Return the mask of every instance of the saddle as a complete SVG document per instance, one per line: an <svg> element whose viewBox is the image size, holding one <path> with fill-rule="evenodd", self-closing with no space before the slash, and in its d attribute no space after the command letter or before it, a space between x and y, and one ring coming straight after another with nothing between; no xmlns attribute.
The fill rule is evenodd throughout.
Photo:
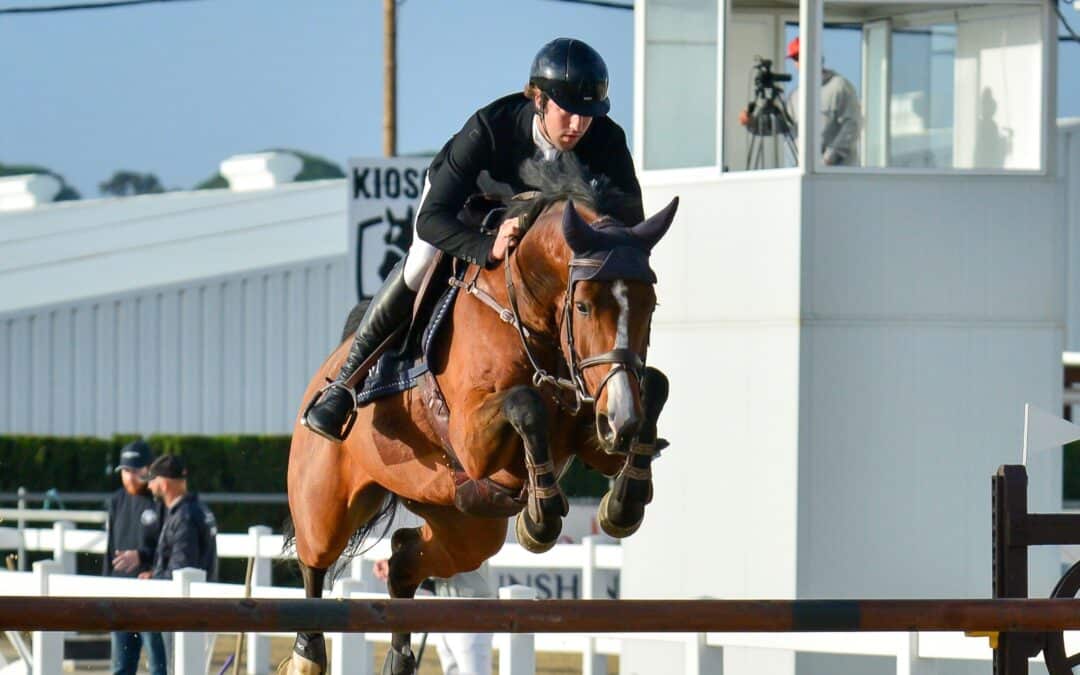
<svg viewBox="0 0 1080 675"><path fill-rule="evenodd" d="M515 515L526 505L525 488L512 490L486 478L479 480L468 478L449 440L449 409L440 387L429 366L433 351L458 294L459 285L440 281L453 279L461 283L468 267L440 251L430 267L417 294L410 326L404 333L404 338L384 351L367 374L356 398L359 406L417 387L429 420L451 462L455 485L455 504L459 510L474 516L503 518ZM483 231L497 230L506 212L507 202L498 197L484 194L470 197L459 216L465 223Z"/></svg>

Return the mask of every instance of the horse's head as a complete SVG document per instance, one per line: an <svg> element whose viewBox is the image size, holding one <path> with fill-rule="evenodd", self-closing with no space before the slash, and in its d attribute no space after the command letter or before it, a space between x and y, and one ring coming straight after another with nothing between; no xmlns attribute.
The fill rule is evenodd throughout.
<svg viewBox="0 0 1080 675"><path fill-rule="evenodd" d="M648 262L651 250L669 228L678 205L676 197L667 207L639 224L629 228L610 218L602 218L592 224L585 222L571 201L567 203L562 217L562 232L571 253L566 293L563 300L561 336L564 352L580 397L595 403L597 433L601 443L607 451L625 451L641 421L640 379L644 368L652 316L656 303L654 288L656 277Z"/></svg>

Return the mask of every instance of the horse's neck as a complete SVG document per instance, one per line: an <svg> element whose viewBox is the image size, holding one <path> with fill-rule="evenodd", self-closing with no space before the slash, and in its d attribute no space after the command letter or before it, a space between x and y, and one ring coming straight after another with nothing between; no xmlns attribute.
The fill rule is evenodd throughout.
<svg viewBox="0 0 1080 675"><path fill-rule="evenodd" d="M565 290L568 272L569 250L562 236L559 224L562 215L555 217L550 208L547 213L538 218L513 254L505 264L510 264L520 310L524 321L537 329L555 333L558 324L556 308ZM501 267L495 271L505 284L505 269Z"/></svg>

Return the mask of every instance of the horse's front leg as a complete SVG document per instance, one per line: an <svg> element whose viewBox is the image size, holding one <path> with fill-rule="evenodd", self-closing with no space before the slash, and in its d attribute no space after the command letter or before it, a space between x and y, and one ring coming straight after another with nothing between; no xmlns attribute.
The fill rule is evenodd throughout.
<svg viewBox="0 0 1080 675"><path fill-rule="evenodd" d="M502 481L515 481L523 458L526 471L528 506L519 516L517 528L520 543L530 551L541 552L553 546L561 531L562 517L568 513L568 503L558 486L556 472L549 449L550 440L549 413L539 393L531 387L522 385L495 393L475 390L451 418L450 427L451 441L466 472L474 485L458 484L455 502L461 511L480 516L487 508L491 515L509 516L520 512L521 506L498 492L508 487ZM519 456L524 445L524 458Z"/></svg>
<svg viewBox="0 0 1080 675"><path fill-rule="evenodd" d="M645 505L652 500L651 462L660 449L657 432L657 420L668 398L669 386L667 378L659 370L649 367L641 380L641 391L644 419L623 465L615 479L612 487L602 500L598 512L598 520L602 529L612 537L622 538L634 533L643 521Z"/></svg>
<svg viewBox="0 0 1080 675"><path fill-rule="evenodd" d="M561 531L562 519L569 512L569 504L558 484L558 476L549 450L550 428L547 410L538 392L533 387L519 386L508 391L502 403L503 414L523 440L528 478L528 500L526 509L518 514L516 529L519 543L531 552L538 553L546 551L554 545Z"/></svg>

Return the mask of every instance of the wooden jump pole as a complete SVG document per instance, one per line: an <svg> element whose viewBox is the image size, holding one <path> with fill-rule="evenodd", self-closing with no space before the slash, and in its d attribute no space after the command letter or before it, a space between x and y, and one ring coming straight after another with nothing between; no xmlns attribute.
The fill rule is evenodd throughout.
<svg viewBox="0 0 1080 675"><path fill-rule="evenodd" d="M0 597L0 630L47 631L125 630L218 632L295 631L348 632L419 632L434 631L536 633L620 632L830 632L903 631L1045 631L1080 628L1080 599L886 600L466 600L195 599L135 598Z"/></svg>

